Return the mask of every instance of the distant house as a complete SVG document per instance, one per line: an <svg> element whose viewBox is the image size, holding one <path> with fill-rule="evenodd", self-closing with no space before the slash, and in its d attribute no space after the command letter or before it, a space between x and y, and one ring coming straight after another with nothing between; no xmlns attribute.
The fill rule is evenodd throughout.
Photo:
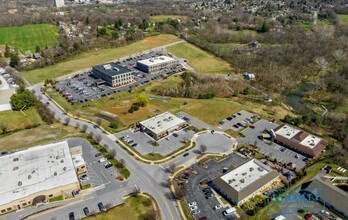
<svg viewBox="0 0 348 220"><path fill-rule="evenodd" d="M254 41L252 42L251 42L248 44L249 48L256 48L257 49L261 47L261 45L258 41Z"/></svg>
<svg viewBox="0 0 348 220"><path fill-rule="evenodd" d="M252 73L245 72L244 74L243 72L243 77L248 80L252 80L255 79L255 75Z"/></svg>
<svg viewBox="0 0 348 220"><path fill-rule="evenodd" d="M35 59L39 59L42 58L41 54L39 53L34 53L33 56Z"/></svg>

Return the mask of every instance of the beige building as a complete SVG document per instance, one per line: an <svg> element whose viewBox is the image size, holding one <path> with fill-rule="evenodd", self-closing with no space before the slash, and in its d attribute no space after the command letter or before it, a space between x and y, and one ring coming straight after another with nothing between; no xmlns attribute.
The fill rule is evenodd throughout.
<svg viewBox="0 0 348 220"><path fill-rule="evenodd" d="M141 130L156 140L160 139L166 136L171 132L180 130L188 126L188 123L184 120L176 116L169 112L166 112L161 114L141 122L140 121L141 129Z"/></svg>
<svg viewBox="0 0 348 220"><path fill-rule="evenodd" d="M213 180L214 188L227 198L231 202L239 206L251 198L255 196L265 189L271 184L275 182L278 178L279 174L268 166L255 159L252 159L231 171Z"/></svg>
<svg viewBox="0 0 348 220"><path fill-rule="evenodd" d="M36 147L20 151L0 157L0 164L1 168L0 175L0 214L4 214L13 211L22 209L24 207L48 201L51 198L62 196L65 198L73 197L75 192L80 191L80 184L75 169L73 160L67 142L64 141ZM87 166L82 164L77 163L83 166Z"/></svg>
<svg viewBox="0 0 348 220"><path fill-rule="evenodd" d="M157 57L151 58L143 60L137 61L137 68L148 73L151 73L160 71L167 68L172 68L177 66L178 65L178 61L170 57L166 56L159 56Z"/></svg>

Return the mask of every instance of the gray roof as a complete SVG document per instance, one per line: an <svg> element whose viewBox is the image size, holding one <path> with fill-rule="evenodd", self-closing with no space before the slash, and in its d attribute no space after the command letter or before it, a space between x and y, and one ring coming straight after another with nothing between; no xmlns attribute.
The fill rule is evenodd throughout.
<svg viewBox="0 0 348 220"><path fill-rule="evenodd" d="M98 65L93 67L93 70L98 70L98 71L108 75L113 76L126 73L128 72L132 72L129 69L115 63L108 63L106 64Z"/></svg>
<svg viewBox="0 0 348 220"><path fill-rule="evenodd" d="M239 190L233 187L220 177L217 178L213 180L214 184L218 186L219 189L227 194L237 203L241 201L247 197L251 194L258 190L265 185L266 185L271 181L278 177L279 175L276 171L272 170L271 171L257 179L252 182L243 188ZM250 160L246 162L247 163L251 162L250 161Z"/></svg>
<svg viewBox="0 0 348 220"><path fill-rule="evenodd" d="M321 199L335 207L337 209L345 213L346 216L348 216L348 193L333 184L330 179L329 179L322 177L316 177L311 181L304 184L303 183L302 189L310 192L319 194L320 199Z"/></svg>

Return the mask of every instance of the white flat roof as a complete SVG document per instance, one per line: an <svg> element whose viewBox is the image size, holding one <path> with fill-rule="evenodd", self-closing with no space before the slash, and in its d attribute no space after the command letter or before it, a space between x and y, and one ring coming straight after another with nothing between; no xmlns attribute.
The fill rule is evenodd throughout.
<svg viewBox="0 0 348 220"><path fill-rule="evenodd" d="M256 181L261 177L269 173L273 170L269 167L254 159L247 162L222 176L221 175L221 179L224 181L237 191L240 191L246 187L250 184Z"/></svg>
<svg viewBox="0 0 348 220"><path fill-rule="evenodd" d="M291 139L292 138L302 130L300 130L295 128L287 125L282 126L279 130L278 129L275 133L284 137L288 139Z"/></svg>
<svg viewBox="0 0 348 220"><path fill-rule="evenodd" d="M141 122L139 123L156 134L158 134L168 130L180 124L186 122L173 114L169 112L166 112Z"/></svg>
<svg viewBox="0 0 348 220"><path fill-rule="evenodd" d="M78 182L77 177L67 142L63 141L64 142L52 143L47 145L35 147L20 151L0 157L0 181L1 185L0 190L0 205L9 203L15 200L17 200L38 192L55 188Z"/></svg>
<svg viewBox="0 0 348 220"><path fill-rule="evenodd" d="M143 60L137 61L137 63L140 63L147 66L151 66L163 63L175 61L175 59L167 56L160 56L156 57Z"/></svg>
<svg viewBox="0 0 348 220"><path fill-rule="evenodd" d="M300 142L303 145L307 147L312 149L313 148L321 141L321 138L317 137L313 135L309 134L304 140Z"/></svg>

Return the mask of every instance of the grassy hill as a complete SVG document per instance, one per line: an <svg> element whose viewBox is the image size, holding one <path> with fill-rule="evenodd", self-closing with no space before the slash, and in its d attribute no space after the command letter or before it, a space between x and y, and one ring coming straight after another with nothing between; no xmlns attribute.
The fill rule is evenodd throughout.
<svg viewBox="0 0 348 220"><path fill-rule="evenodd" d="M45 79L49 79L54 78L78 71L79 70L83 69L114 60L147 50L156 47L175 42L180 39L173 35L164 34L155 36L149 37L137 42L124 46L116 48L95 50L79 54L80 55L75 56L69 60L59 63L55 65L43 68L30 71L22 72L23 76L30 82L34 84L39 82L43 82Z"/></svg>
<svg viewBox="0 0 348 220"><path fill-rule="evenodd" d="M33 25L27 25L23 26L13 27L0 28L0 45L4 45L7 44L15 47L19 49L23 53L29 50L35 52L36 45L42 48L49 47L53 45L54 43L58 42L58 33L54 25L44 24L35 24Z"/></svg>

